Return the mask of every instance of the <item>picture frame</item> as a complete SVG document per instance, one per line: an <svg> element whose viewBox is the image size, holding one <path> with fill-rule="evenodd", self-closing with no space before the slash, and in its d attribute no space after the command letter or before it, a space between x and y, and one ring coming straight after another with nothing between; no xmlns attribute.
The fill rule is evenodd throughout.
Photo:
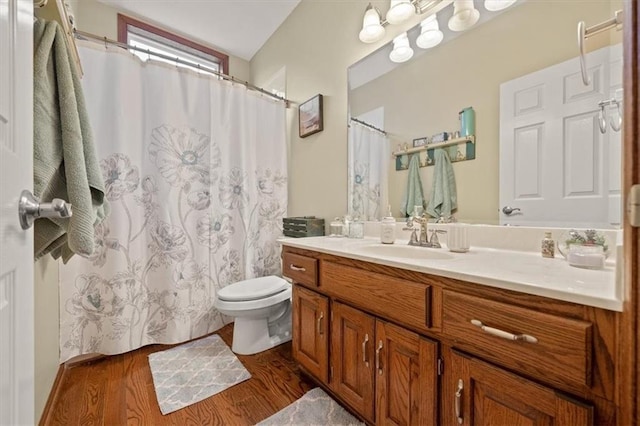
<svg viewBox="0 0 640 426"><path fill-rule="evenodd" d="M428 140L427 137L423 137L421 138L413 139L413 147L419 147L427 145Z"/></svg>
<svg viewBox="0 0 640 426"><path fill-rule="evenodd" d="M299 136L303 138L319 132L323 130L323 94L319 94L299 105L298 111L299 121Z"/></svg>

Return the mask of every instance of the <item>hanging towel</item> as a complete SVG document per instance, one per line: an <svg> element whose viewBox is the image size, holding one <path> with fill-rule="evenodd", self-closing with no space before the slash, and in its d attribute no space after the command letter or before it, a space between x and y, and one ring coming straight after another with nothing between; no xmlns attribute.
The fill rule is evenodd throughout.
<svg viewBox="0 0 640 426"><path fill-rule="evenodd" d="M408 178L406 191L401 207L401 213L406 217L410 215L413 211L415 205L420 206L424 209L425 202L422 184L420 177L419 170L420 165L419 154L412 154L409 162L408 171Z"/></svg>
<svg viewBox="0 0 640 426"><path fill-rule="evenodd" d="M443 149L439 148L434 151L434 172L432 189L428 206L426 212L434 218L449 217L457 207L457 195L454 172L448 155Z"/></svg>
<svg viewBox="0 0 640 426"><path fill-rule="evenodd" d="M75 253L85 256L91 255L94 249L94 225L100 223L108 213L108 205L105 196L105 188L94 146L83 94L76 68L70 56L62 29L57 22L49 22L39 19L34 24L34 194L44 202L48 202L55 198L61 198L72 204L73 214L69 219L39 219L35 221L34 236L34 252L36 260L50 252L55 258L62 257L65 264Z"/></svg>

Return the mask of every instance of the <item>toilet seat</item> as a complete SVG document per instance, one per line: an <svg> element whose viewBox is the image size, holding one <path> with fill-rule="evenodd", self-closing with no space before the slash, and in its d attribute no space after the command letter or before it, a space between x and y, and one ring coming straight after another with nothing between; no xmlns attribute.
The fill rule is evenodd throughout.
<svg viewBox="0 0 640 426"><path fill-rule="evenodd" d="M221 311L241 311L257 309L273 306L283 301L290 299L292 294L291 284L281 278L273 276L270 276L238 282L230 285L220 290L216 295L214 302L214 306Z"/></svg>
<svg viewBox="0 0 640 426"><path fill-rule="evenodd" d="M266 276L242 281L234 283L223 288L218 291L217 295L220 300L234 302L248 301L262 299L277 294L290 287L289 283L283 279L275 276Z"/></svg>

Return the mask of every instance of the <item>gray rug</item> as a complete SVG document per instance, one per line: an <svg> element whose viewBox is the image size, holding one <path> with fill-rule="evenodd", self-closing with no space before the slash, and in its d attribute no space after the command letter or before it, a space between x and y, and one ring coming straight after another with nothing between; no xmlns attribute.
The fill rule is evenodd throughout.
<svg viewBox="0 0 640 426"><path fill-rule="evenodd" d="M208 337L184 344L165 351L150 354L149 359L156 395L162 414L167 414L207 398L251 377L249 373L235 355L218 335L213 335Z"/></svg>
<svg viewBox="0 0 640 426"><path fill-rule="evenodd" d="M303 425L307 426L316 425L343 425L348 426L365 425L354 417L331 398L320 388L315 388L308 392L301 398L258 424L259 426L274 425L272 426L299 425Z"/></svg>

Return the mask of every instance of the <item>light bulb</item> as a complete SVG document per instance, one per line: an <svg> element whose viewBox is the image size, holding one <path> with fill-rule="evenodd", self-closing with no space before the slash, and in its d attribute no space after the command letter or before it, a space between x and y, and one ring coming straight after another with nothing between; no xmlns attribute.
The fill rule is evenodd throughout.
<svg viewBox="0 0 640 426"><path fill-rule="evenodd" d="M517 0L485 0L484 7L489 11L499 11L507 8L514 4Z"/></svg>
<svg viewBox="0 0 640 426"><path fill-rule="evenodd" d="M359 34L359 39L365 43L372 43L378 41L384 37L385 30L380 21L379 11L370 4L369 5L366 10L363 20L363 27Z"/></svg>
<svg viewBox="0 0 640 426"><path fill-rule="evenodd" d="M421 22L421 34L417 37L416 42L417 46L423 49L431 48L436 46L442 42L444 35L440 30L436 15L435 14L428 17Z"/></svg>
<svg viewBox="0 0 640 426"><path fill-rule="evenodd" d="M413 15L415 13L415 9L410 0L391 0L390 9L387 11L386 18L387 21L392 24L398 24L403 22Z"/></svg>
<svg viewBox="0 0 640 426"><path fill-rule="evenodd" d="M454 0L454 15L449 19L448 26L452 31L463 31L469 29L478 22L480 14L478 10L474 8L473 0Z"/></svg>
<svg viewBox="0 0 640 426"><path fill-rule="evenodd" d="M406 32L396 37L393 41L393 49L389 56L390 60L395 63L400 63L408 61L413 56L414 52L410 46L408 37Z"/></svg>

